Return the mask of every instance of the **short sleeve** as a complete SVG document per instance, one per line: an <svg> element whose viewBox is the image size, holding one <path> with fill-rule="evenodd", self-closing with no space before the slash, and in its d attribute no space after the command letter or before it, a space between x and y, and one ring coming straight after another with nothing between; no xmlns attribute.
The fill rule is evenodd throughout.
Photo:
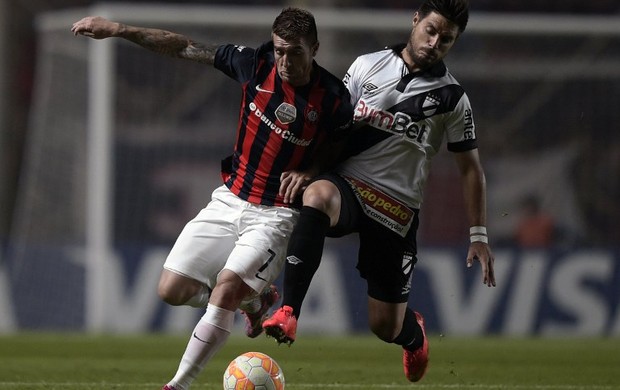
<svg viewBox="0 0 620 390"><path fill-rule="evenodd" d="M463 94L452 112L447 115L445 125L447 141L447 149L453 152L461 152L477 148L477 145L473 113L470 102L466 94Z"/></svg>
<svg viewBox="0 0 620 390"><path fill-rule="evenodd" d="M360 97L360 91L362 90L360 87L361 82L360 79L360 74L362 73L360 70L361 62L359 56L351 65L347 71L343 80L343 81L349 92L351 103L354 107Z"/></svg>
<svg viewBox="0 0 620 390"><path fill-rule="evenodd" d="M254 74L256 67L256 56L257 50L243 46L230 44L226 44L219 47L216 52L214 64L215 68L221 71L231 78L236 80L242 83L248 81Z"/></svg>

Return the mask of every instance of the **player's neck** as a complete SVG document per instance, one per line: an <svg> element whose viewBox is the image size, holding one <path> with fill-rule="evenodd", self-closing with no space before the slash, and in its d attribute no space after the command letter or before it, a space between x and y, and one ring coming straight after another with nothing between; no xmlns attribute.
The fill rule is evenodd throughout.
<svg viewBox="0 0 620 390"><path fill-rule="evenodd" d="M400 55L400 56L407 67L409 71L409 73L415 73L423 70L425 69L415 63L414 59L410 56L407 50L407 46L401 50Z"/></svg>

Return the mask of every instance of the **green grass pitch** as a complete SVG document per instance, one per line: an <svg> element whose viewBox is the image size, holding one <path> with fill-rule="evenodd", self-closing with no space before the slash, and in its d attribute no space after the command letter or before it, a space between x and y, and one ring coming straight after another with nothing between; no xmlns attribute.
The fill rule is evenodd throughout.
<svg viewBox="0 0 620 390"><path fill-rule="evenodd" d="M400 348L380 341L372 336L321 337L301 335L293 346L277 345L274 341L263 336L253 340L235 335L208 365L192 388L220 390L223 370L231 359L245 351L262 351L273 357L281 366L284 372L287 390L328 389L358 389L362 390L389 389L531 389L535 390L620 389L620 338L560 339L487 337L483 338L448 337L430 336L430 368L422 382L412 384L406 381L402 372ZM159 389L174 373L186 343L187 337L152 334L131 336L94 336L61 333L53 334L26 333L0 337L0 390L29 390L54 389L75 390L116 389Z"/></svg>

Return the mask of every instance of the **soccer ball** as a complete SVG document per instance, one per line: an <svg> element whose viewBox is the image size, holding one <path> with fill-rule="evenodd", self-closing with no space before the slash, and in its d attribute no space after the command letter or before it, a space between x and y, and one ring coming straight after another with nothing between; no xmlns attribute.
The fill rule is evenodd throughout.
<svg viewBox="0 0 620 390"><path fill-rule="evenodd" d="M276 361L266 354L259 352L247 352L240 355L230 362L224 373L223 380L223 386L224 390L283 390L285 387L285 381L283 373Z"/></svg>

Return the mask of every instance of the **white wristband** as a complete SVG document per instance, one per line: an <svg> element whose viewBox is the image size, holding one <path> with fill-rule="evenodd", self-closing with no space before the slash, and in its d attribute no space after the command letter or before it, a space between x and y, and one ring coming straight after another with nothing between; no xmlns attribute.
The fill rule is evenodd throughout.
<svg viewBox="0 0 620 390"><path fill-rule="evenodd" d="M488 239L487 230L485 226L471 226L470 229L470 241L471 243L476 242L482 242L488 244Z"/></svg>
<svg viewBox="0 0 620 390"><path fill-rule="evenodd" d="M488 244L488 237L485 235L471 235L470 237L470 241L471 243L478 242L482 242Z"/></svg>
<svg viewBox="0 0 620 390"><path fill-rule="evenodd" d="M487 230L485 226L473 226L471 227L470 228L470 235L478 234L487 235Z"/></svg>

